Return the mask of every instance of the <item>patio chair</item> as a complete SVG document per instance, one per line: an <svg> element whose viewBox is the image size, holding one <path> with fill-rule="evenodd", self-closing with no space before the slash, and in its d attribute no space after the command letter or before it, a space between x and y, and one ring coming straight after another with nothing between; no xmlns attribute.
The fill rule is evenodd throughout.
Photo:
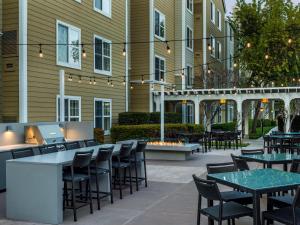
<svg viewBox="0 0 300 225"><path fill-rule="evenodd" d="M241 171L250 170L250 169L248 165L246 160L232 154L231 153L231 157L237 170Z"/></svg>
<svg viewBox="0 0 300 225"><path fill-rule="evenodd" d="M63 178L64 183L64 187L63 202L64 209L72 209L74 216L74 221L77 221L77 209L87 205L91 206L90 207L90 213L93 213L92 197L91 190L91 184L90 167L93 151L93 150L89 151L81 152L76 152L73 159L72 164L69 168L69 171L64 171ZM75 184L78 184L82 182L86 182L86 193L85 201L83 201L82 194L82 190L80 190L80 199L76 199L76 195ZM69 199L68 187L68 183L72 184L71 185L71 196ZM87 168L87 174L83 172ZM71 206L69 206L68 202L71 202ZM79 205L76 203L82 203Z"/></svg>
<svg viewBox="0 0 300 225"><path fill-rule="evenodd" d="M52 145L44 145L39 147L39 150L41 155L53 153L58 152L58 149L56 145L54 144L50 144Z"/></svg>
<svg viewBox="0 0 300 225"><path fill-rule="evenodd" d="M15 159L27 157L34 156L33 148L24 148L22 149L18 149L11 151L12 155L12 158Z"/></svg>
<svg viewBox="0 0 300 225"><path fill-rule="evenodd" d="M99 145L99 143L94 139L90 139L88 140L84 140L85 146L88 147L93 147Z"/></svg>
<svg viewBox="0 0 300 225"><path fill-rule="evenodd" d="M264 149L255 149L247 150L243 149L242 151L241 149L241 154L244 155L251 155L260 154L264 154Z"/></svg>
<svg viewBox="0 0 300 225"><path fill-rule="evenodd" d="M293 193L294 195L294 191L292 189L291 194L287 194L275 196L270 196L268 199L268 210L273 210L274 207L279 208L287 207L292 205L294 198ZM291 165L290 172L293 173L300 173L300 159L294 159Z"/></svg>
<svg viewBox="0 0 300 225"><path fill-rule="evenodd" d="M247 216L253 217L253 210L247 207L242 205L235 202L228 202L224 200L222 194L219 189L215 181L211 181L205 180L200 178L193 174L193 178L198 191L198 200L197 221L197 225L200 225L200 220L201 214L206 216L210 219L218 221L218 224L222 224L222 221L227 220L229 225L231 220L233 221L233 225L235 219ZM202 197L210 201L219 201L219 204L214 206L209 206L206 208L202 208L201 205L202 201Z"/></svg>
<svg viewBox="0 0 300 225"><path fill-rule="evenodd" d="M80 149L81 147L79 142L77 141L73 141L75 142L68 142L64 143L65 149L67 150L71 150Z"/></svg>
<svg viewBox="0 0 300 225"><path fill-rule="evenodd" d="M130 159L132 155L133 147L132 149L133 143L129 143L131 144L122 144L120 151L118 155L113 156L112 161L112 167L114 170L114 187L115 189L117 184L120 194L120 199L124 198L123 197L123 193L122 192L125 186L126 180L126 173L128 168L129 170L129 180L130 194L132 194L133 193L132 188L132 170L131 172L132 163ZM125 171L124 172L123 181L121 179L121 170ZM124 180L124 185L122 185L122 184Z"/></svg>
<svg viewBox="0 0 300 225"><path fill-rule="evenodd" d="M283 224L292 225L299 225L300 223L300 188L298 188L297 191L296 195L292 202L291 206L273 210L269 210L262 213L263 225L267 219L269 225L270 221L276 221Z"/></svg>
<svg viewBox="0 0 300 225"><path fill-rule="evenodd" d="M243 205L253 204L253 198L251 194L234 190L232 191L227 191L221 192L222 199L227 202L231 202L231 201L239 203ZM229 172L233 172L237 171L236 168L235 164L233 162L230 162L226 163L220 163L208 164L206 165L208 174L222 173Z"/></svg>

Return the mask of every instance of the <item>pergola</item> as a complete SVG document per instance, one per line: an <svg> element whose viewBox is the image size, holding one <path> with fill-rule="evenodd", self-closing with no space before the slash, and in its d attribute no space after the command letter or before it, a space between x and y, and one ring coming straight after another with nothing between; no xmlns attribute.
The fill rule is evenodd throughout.
<svg viewBox="0 0 300 225"><path fill-rule="evenodd" d="M194 89L188 90L166 91L165 90L163 99L161 91L153 91L154 100L158 109L155 110L159 111L162 100L165 101L192 101L195 105L195 124L200 124L200 111L199 107L201 102L206 101L218 101L222 99L229 100L236 102L237 108L237 117L238 121L245 119L245 125L248 121L248 119L243 117L243 111L247 110L248 104L242 104L248 100L257 100L265 98L272 100L283 100L286 112L289 119L290 113L290 107L291 101L295 99L300 98L300 87L271 87L267 88L239 88L217 89ZM286 131L288 131L290 126L290 120L287 120L285 127ZM240 122L237 129L242 130L242 123ZM245 133L248 134L248 130L245 130Z"/></svg>

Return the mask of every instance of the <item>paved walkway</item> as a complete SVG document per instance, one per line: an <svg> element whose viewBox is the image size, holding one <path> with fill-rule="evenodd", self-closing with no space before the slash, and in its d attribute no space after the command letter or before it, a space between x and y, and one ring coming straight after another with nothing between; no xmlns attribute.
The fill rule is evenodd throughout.
<svg viewBox="0 0 300 225"><path fill-rule="evenodd" d="M101 211L95 210L93 215L89 214L88 207L83 208L78 211L78 222L73 223L72 211L65 212L65 225L73 224L76 225L192 225L196 224L197 191L192 180L192 174L196 174L204 177L206 172L205 165L211 162L222 162L231 161L230 156L232 152L239 154L239 150L216 150L205 154L196 153L192 160L181 162L152 161L148 163L149 187L147 188L142 187L139 192L135 192L131 196L127 190L123 200L118 200L118 192L115 195L116 202L112 205L105 201L103 202ZM0 194L0 225L36 225L38 224L10 221L5 219L4 214L4 206L5 194ZM235 224L252 224L252 219L241 219ZM249 148L253 148L262 146L261 141L253 142ZM201 224L207 225L207 220L202 216Z"/></svg>

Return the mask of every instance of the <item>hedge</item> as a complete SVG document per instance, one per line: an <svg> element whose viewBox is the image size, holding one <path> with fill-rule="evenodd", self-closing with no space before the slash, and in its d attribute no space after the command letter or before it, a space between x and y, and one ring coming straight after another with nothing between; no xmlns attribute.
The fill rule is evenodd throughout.
<svg viewBox="0 0 300 225"><path fill-rule="evenodd" d="M235 131L236 129L236 122L231 122L229 123L215 124L214 123L211 127L212 130L216 130L229 131Z"/></svg>
<svg viewBox="0 0 300 225"><path fill-rule="evenodd" d="M268 126L272 127L271 126L275 127L276 125L276 121L274 120L267 119L263 119L263 125L267 127ZM249 119L249 128L251 129L253 123L253 119ZM261 119L258 119L257 122L257 127L261 126Z"/></svg>
<svg viewBox="0 0 300 225"><path fill-rule="evenodd" d="M104 130L100 128L94 128L94 137L96 141L100 143L104 143Z"/></svg>
<svg viewBox="0 0 300 225"><path fill-rule="evenodd" d="M114 142L131 139L156 139L160 137L160 124L145 124L141 125L116 125L111 128L111 138L113 142ZM205 130L204 129L202 125L186 124L165 124L165 136L167 139L170 138L175 138L178 133L188 132L197 133L201 133Z"/></svg>
<svg viewBox="0 0 300 225"><path fill-rule="evenodd" d="M149 124L159 124L160 122L160 112L147 113L143 112L125 112L119 114L119 124L122 125L130 125ZM182 117L180 113L172 113L168 112L166 113L165 114L165 123L175 124L180 123L182 123Z"/></svg>

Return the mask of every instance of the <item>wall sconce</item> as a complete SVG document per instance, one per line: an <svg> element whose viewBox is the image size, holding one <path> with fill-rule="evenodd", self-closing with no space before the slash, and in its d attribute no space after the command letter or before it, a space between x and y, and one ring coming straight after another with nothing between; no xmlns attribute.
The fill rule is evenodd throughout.
<svg viewBox="0 0 300 225"><path fill-rule="evenodd" d="M13 127L9 125L7 126L6 127L6 132L9 132L13 130L12 128Z"/></svg>

